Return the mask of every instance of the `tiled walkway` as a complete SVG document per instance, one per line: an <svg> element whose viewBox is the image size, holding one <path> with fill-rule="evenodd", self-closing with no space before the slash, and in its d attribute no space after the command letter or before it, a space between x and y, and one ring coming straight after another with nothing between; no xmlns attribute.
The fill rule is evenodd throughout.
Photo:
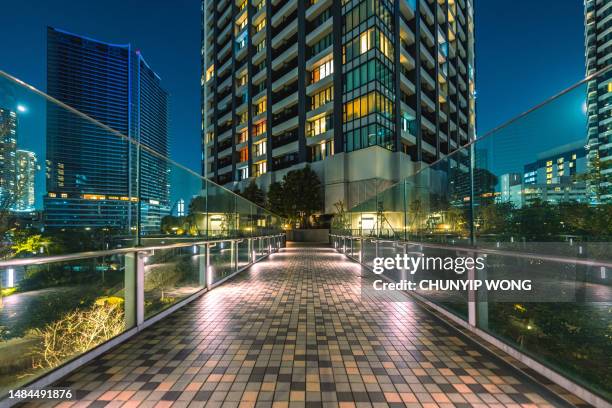
<svg viewBox="0 0 612 408"><path fill-rule="evenodd" d="M470 342L465 340L413 302L389 302L379 299L362 300L360 296L360 267L328 248L290 247L262 262L165 319L73 374L60 385L76 390L78 401L64 402L62 406L119 407L342 407L498 407L559 406L561 402Z"/></svg>

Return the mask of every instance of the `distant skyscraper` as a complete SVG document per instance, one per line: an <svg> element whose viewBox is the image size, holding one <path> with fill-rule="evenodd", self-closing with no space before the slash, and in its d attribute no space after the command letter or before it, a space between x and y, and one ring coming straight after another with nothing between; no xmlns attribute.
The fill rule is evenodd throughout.
<svg viewBox="0 0 612 408"><path fill-rule="evenodd" d="M592 177L588 184L588 189L592 199L605 202L612 202L612 70L610 70L587 83L587 104L588 126L587 144L588 148L587 160ZM585 38L586 60L586 75L591 75L607 67L612 64L612 2L604 0L585 0Z"/></svg>
<svg viewBox="0 0 612 408"><path fill-rule="evenodd" d="M16 186L17 196L12 210L20 212L35 211L35 178L38 167L36 154L33 152L25 150L17 150L16 159Z"/></svg>
<svg viewBox="0 0 612 408"><path fill-rule="evenodd" d="M14 111L0 107L0 211L7 211L14 205L16 180L17 138L17 115Z"/></svg>
<svg viewBox="0 0 612 408"><path fill-rule="evenodd" d="M135 146L113 133L49 102L47 117L47 194L44 199L46 226L54 228L95 227L117 228L124 231L137 229L139 216L142 234L159 232L161 215L169 214L169 165L145 150L138 151ZM130 45L109 44L49 27L47 42L47 91L51 96L165 156L169 155L168 140L168 94L161 86L160 79L149 67L139 52Z"/></svg>
<svg viewBox="0 0 612 408"><path fill-rule="evenodd" d="M305 1L247 0L235 2L224 0L202 0L203 24L202 52L203 174L232 189L242 188L254 179L263 187L280 180L289 171L310 165L325 185L325 211L334 212L333 204L339 200L350 206L366 198L360 191L370 194L453 152L474 138L475 127L474 24L472 0L443 1L387 0L350 1L332 0Z"/></svg>

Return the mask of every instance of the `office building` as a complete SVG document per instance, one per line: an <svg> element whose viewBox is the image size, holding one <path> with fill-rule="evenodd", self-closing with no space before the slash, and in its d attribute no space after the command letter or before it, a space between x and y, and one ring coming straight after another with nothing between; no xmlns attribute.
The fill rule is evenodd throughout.
<svg viewBox="0 0 612 408"><path fill-rule="evenodd" d="M587 83L587 119L588 123L587 138L589 171L592 175L588 188L591 201L598 202L612 202L612 70L608 70ZM612 2L604 0L585 0L585 28L586 72L588 76L612 65L612 6Z"/></svg>
<svg viewBox="0 0 612 408"><path fill-rule="evenodd" d="M516 182L512 183L510 199L505 201L511 201L518 207L526 204L530 204L537 200L554 203L574 201L579 202L588 202L587 188L584 176L587 171L587 151L582 142L578 141L545 151L539 154L534 162L525 165L519 194L516 190ZM520 194L520 199L516 198Z"/></svg>
<svg viewBox="0 0 612 408"><path fill-rule="evenodd" d="M527 185L532 184L557 184L563 182L576 181L579 175L583 175L587 170L587 161L586 156L587 152L582 141L572 143L560 146L556 148L545 151L538 154L535 161L524 166L523 182Z"/></svg>
<svg viewBox="0 0 612 408"><path fill-rule="evenodd" d="M17 115L15 111L5 108L0 107L0 211L8 211L13 205L15 200L16 176L17 142Z"/></svg>
<svg viewBox="0 0 612 408"><path fill-rule="evenodd" d="M45 223L48 228L108 228L132 233L140 228L142 234L158 233L161 217L169 212L169 168L167 162L127 141L115 132L128 137L164 156L168 156L168 93L162 88L160 79L148 65L140 53L129 44L111 44L49 27L47 33L47 90L48 94L109 127L112 132L50 102L47 107L47 151L46 158L47 194L44 198Z"/></svg>
<svg viewBox="0 0 612 408"><path fill-rule="evenodd" d="M310 164L325 185L325 212L333 212L333 202L343 200L348 207L415 171L422 164L430 163L450 153L474 138L474 36L473 5L471 0L440 2L402 0L394 2L385 0L326 0L310 1L246 0L241 2L202 0L202 101L203 175L233 189L242 188L253 177L265 188L291 170Z"/></svg>
<svg viewBox="0 0 612 408"><path fill-rule="evenodd" d="M35 153L30 151L18 149L16 152L16 187L17 195L12 210L19 212L31 212L35 211L35 202L36 198L35 193L35 184L36 172L38 169L38 161Z"/></svg>

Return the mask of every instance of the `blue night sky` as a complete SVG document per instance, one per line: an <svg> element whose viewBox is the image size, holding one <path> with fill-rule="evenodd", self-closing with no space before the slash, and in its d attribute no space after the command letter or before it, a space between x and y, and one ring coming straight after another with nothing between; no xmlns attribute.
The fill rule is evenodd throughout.
<svg viewBox="0 0 612 408"><path fill-rule="evenodd" d="M29 1L13 1L3 5L1 31L2 49L0 56L1 69L45 91L45 78L46 26L50 25L79 34L114 43L130 43L141 50L148 63L161 77L164 85L171 95L171 155L173 159L199 172L200 166L200 2L195 0L162 1L158 0L132 1L33 0ZM492 0L476 0L477 88L477 117L479 134L526 110L584 77L583 23L583 4L581 0L517 0L511 3ZM41 146L44 128L39 131L25 129L19 133L25 147Z"/></svg>

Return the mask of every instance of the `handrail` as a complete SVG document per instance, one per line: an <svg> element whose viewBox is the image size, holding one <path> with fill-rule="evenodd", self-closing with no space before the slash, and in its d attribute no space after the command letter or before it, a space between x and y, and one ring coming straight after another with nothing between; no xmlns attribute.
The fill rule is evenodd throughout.
<svg viewBox="0 0 612 408"><path fill-rule="evenodd" d="M470 252L479 252L492 255L496 255L527 259L535 259L561 263L568 263L589 266L602 266L608 268L612 268L612 261L601 261L567 257L568 256L555 256L525 252L520 252L494 249L490 249L485 247L473 246L456 246L440 244L425 243L413 241L405 241L401 240L395 241L378 241L372 240L372 242L401 242L408 246L411 245L424 247L428 248ZM331 237L335 237L355 239L361 239L368 240L369 238L349 236L345 236L336 234L330 234Z"/></svg>
<svg viewBox="0 0 612 408"><path fill-rule="evenodd" d="M33 258L26 258L14 259L6 261L0 261L0 267L38 265L42 264L71 261L75 260L101 257L136 252L142 252L154 250L169 249L193 246L194 245L207 245L225 242L242 242L245 238L229 238L224 239L184 242L165 245L161 245L121 248L108 250L80 252L76 253ZM254 239L258 239L278 237L285 235L284 233L281 234L268 235L253 237L248 237Z"/></svg>

